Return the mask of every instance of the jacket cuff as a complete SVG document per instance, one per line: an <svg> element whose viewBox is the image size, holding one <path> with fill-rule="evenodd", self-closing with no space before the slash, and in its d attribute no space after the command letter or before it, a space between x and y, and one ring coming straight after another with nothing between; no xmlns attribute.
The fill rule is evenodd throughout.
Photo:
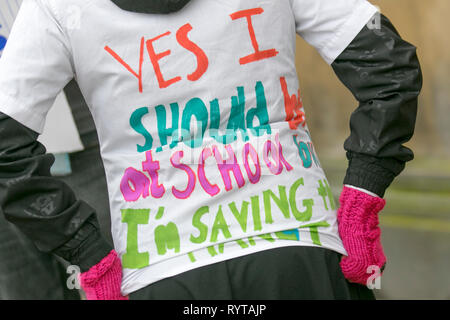
<svg viewBox="0 0 450 320"><path fill-rule="evenodd" d="M105 257L106 257L113 248L105 239L102 235L98 225L97 219L95 213L88 218L88 219L79 229L75 235L67 242L58 248L52 251L56 255L66 260L72 264L79 266L81 272L86 272L93 266L97 264Z"/></svg>
<svg viewBox="0 0 450 320"><path fill-rule="evenodd" d="M113 249L111 245L105 240L101 234L100 230L97 229L95 232L91 233L88 237L83 243L80 248L80 254L78 258L79 260L79 265L81 272L85 272L95 265L96 265L110 253Z"/></svg>
<svg viewBox="0 0 450 320"><path fill-rule="evenodd" d="M344 180L344 184L361 188L374 193L380 197L384 197L385 191L391 184L395 178L405 167L405 163L394 159L380 158L348 152L347 155L349 163Z"/></svg>

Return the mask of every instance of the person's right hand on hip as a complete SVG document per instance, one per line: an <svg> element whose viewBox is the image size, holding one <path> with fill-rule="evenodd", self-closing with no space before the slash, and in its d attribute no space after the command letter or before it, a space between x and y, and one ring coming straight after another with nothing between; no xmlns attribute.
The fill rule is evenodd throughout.
<svg viewBox="0 0 450 320"><path fill-rule="evenodd" d="M374 266L379 267L381 275L386 263L386 258L384 254L380 239L381 231L378 225L379 224L378 213L385 207L385 200L381 198L373 196L358 190L344 186L343 190L340 196L340 206L337 217L339 233L348 255L343 257L340 263L341 268L345 278L351 282L367 285L367 280L374 273L369 267Z"/></svg>

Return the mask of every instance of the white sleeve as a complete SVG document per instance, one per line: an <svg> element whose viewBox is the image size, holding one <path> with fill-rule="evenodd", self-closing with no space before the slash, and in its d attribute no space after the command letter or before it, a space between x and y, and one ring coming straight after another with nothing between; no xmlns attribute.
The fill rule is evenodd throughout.
<svg viewBox="0 0 450 320"><path fill-rule="evenodd" d="M366 0L291 0L294 15L296 24L296 31L304 40L317 49L320 54L329 65L337 58L371 19L378 10Z"/></svg>
<svg viewBox="0 0 450 320"><path fill-rule="evenodd" d="M13 118L36 132L41 133L44 127L46 115L58 94L73 77L74 73L71 61L71 49L60 25L45 0L24 0L15 21L5 48L0 59L0 111Z"/></svg>

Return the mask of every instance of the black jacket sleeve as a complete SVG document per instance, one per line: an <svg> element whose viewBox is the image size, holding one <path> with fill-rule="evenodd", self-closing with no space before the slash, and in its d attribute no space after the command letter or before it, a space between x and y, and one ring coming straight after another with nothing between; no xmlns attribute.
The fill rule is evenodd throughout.
<svg viewBox="0 0 450 320"><path fill-rule="evenodd" d="M365 189L383 197L386 189L404 168L406 162L413 159L413 152L402 144L410 140L414 132L417 110L418 96L422 86L422 74L415 47L402 39L389 20L381 14L381 29L370 29L366 26L332 64L335 73L345 86L349 88L359 103L359 107L352 113L350 120L350 135L344 144L349 164L344 181L344 183Z"/></svg>
<svg viewBox="0 0 450 320"><path fill-rule="evenodd" d="M55 178L51 177L50 169L54 161L54 156L46 153L45 147L37 141L38 134L3 113L0 113L0 210L6 219L13 223L26 235L30 238L41 251L53 253L86 271L107 255L112 248L101 236L95 211L83 201L77 200L73 192L66 184Z"/></svg>

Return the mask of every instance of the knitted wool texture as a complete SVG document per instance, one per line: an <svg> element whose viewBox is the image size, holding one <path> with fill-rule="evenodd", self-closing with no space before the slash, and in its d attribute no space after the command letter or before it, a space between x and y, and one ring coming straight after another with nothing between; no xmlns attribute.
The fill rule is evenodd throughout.
<svg viewBox="0 0 450 320"><path fill-rule="evenodd" d="M80 275L80 283L86 295L87 300L128 300L128 298L121 295L122 268L121 261L113 249L109 254L98 263L85 272Z"/></svg>
<svg viewBox="0 0 450 320"><path fill-rule="evenodd" d="M380 239L381 233L379 225L378 213L385 207L385 200L348 187L344 187L340 197L340 206L337 216L340 236L347 252L348 256L343 257L340 263L344 276L351 282L367 285L368 278L373 275L370 266L377 266L382 271L386 263L386 258L384 254Z"/></svg>

